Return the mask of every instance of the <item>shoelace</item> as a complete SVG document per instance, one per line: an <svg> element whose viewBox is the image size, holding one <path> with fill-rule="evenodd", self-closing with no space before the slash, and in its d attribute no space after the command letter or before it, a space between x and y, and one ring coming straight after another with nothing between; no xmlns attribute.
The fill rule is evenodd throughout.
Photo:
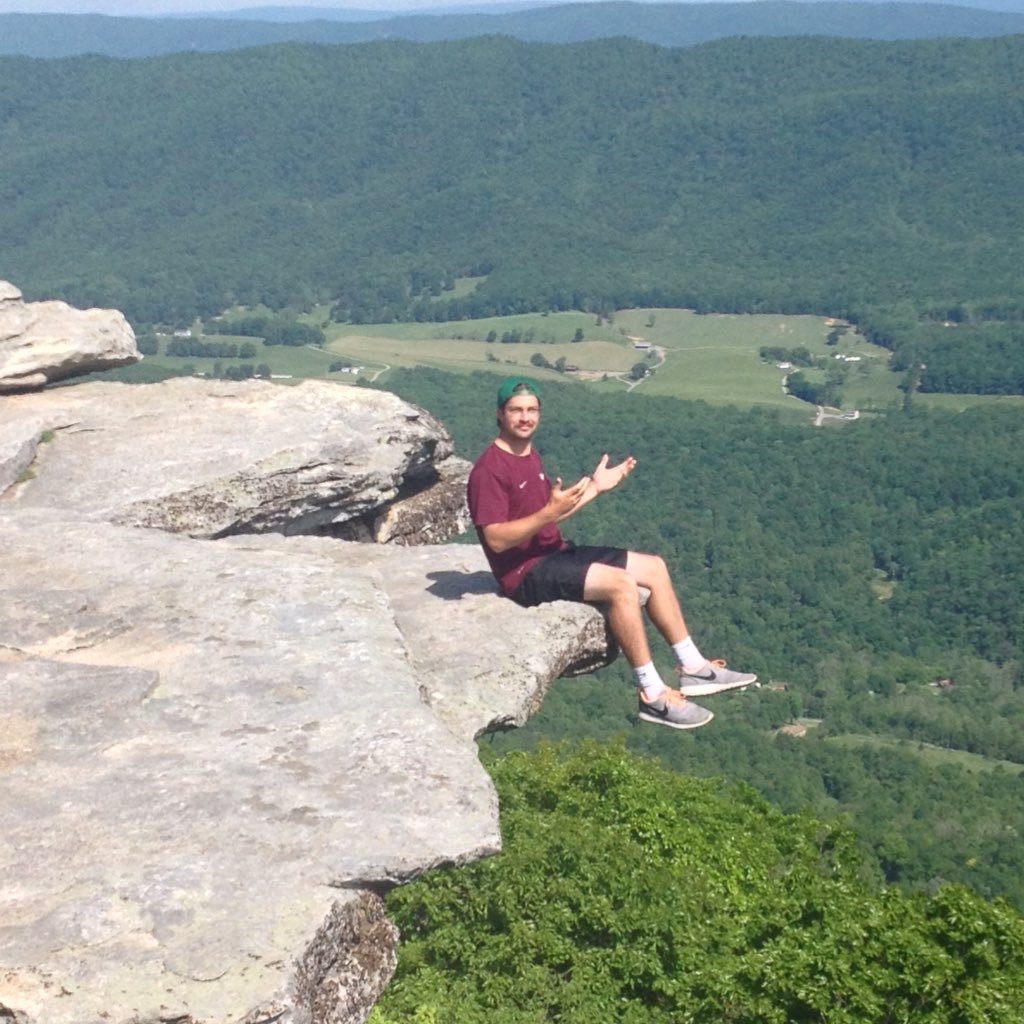
<svg viewBox="0 0 1024 1024"><path fill-rule="evenodd" d="M687 697L674 688L666 687L656 700L659 699L663 700L667 703L683 703L687 702ZM646 704L648 702L640 690L641 698Z"/></svg>
<svg viewBox="0 0 1024 1024"><path fill-rule="evenodd" d="M718 669L723 669L727 667L727 663L725 659L709 659L706 663ZM686 674L683 666L678 664L677 669L678 674L682 675Z"/></svg>

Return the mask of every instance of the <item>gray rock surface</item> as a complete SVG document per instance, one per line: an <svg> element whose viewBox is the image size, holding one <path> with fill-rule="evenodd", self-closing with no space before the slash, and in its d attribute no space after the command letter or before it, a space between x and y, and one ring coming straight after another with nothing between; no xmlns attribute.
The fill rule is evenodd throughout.
<svg viewBox="0 0 1024 1024"><path fill-rule="evenodd" d="M60 301L24 303L20 290L8 282L0 280L0 393L40 388L47 384L96 371L137 362L141 358L131 326L119 311L107 309L80 310Z"/></svg>
<svg viewBox="0 0 1024 1024"><path fill-rule="evenodd" d="M557 675L599 664L606 654L603 620L594 609L565 603L528 611L500 598L476 545L403 546L403 542L450 535L462 522L462 469L440 424L393 396L327 383L289 387L188 381L135 387L95 383L4 399L0 409L0 1016L29 1024L137 1024L171 1020L209 1024L346 1024L363 1021L393 970L395 934L376 893L435 865L486 856L499 848L497 799L472 742L481 729L524 721ZM400 542L370 545L336 538L346 531Z"/></svg>
<svg viewBox="0 0 1024 1024"><path fill-rule="evenodd" d="M430 508L428 539L444 539L464 525L463 494L468 464L453 456L450 436L432 416L390 394L333 383L309 381L291 388L262 381L225 382L180 378L149 386L97 382L6 398L0 408L0 460L6 450L13 463L3 476L24 472L24 447L35 439L34 478L15 495L21 507L60 507L85 518L211 538L246 532L320 533L374 540L380 535L416 543L422 534L401 524L415 517L417 502L437 505L435 483L446 481L449 508Z"/></svg>

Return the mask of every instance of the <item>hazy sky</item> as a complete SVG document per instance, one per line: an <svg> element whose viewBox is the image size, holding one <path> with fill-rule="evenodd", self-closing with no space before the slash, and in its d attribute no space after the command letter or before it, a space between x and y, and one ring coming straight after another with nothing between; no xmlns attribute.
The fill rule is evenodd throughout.
<svg viewBox="0 0 1024 1024"><path fill-rule="evenodd" d="M427 7L453 7L462 2L479 4L481 0L352 0L346 3L339 0L0 0L0 13L98 13L123 16L236 10L263 6L284 7L342 7L369 10L400 10Z"/></svg>

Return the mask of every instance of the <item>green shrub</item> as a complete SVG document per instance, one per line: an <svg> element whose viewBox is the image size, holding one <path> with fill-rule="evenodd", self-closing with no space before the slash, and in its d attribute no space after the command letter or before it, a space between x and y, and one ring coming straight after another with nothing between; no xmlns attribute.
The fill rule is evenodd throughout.
<svg viewBox="0 0 1024 1024"><path fill-rule="evenodd" d="M402 932L398 971L378 1010L378 1024L426 1020L438 1024L522 1024L545 1021L698 1024L743 1021L761 1024L903 1022L918 1024L1018 1024L1024 1017L1024 922L1007 904L988 904L961 887L945 887L931 897L878 889L865 880L851 835L843 828L776 811L746 786L680 776L616 747L587 744L572 752L547 746L531 754L509 753L491 769L501 798L503 853L461 868L435 871L389 895L389 910Z"/></svg>

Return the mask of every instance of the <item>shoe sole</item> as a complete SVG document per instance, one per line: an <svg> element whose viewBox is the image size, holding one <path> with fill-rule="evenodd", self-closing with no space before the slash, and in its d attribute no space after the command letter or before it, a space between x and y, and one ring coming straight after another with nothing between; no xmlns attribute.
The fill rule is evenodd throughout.
<svg viewBox="0 0 1024 1024"><path fill-rule="evenodd" d="M679 692L685 696L690 697L706 696L733 690L745 690L752 686L756 688L760 688L760 683L755 680L742 682L737 682L725 684L711 682L703 684L687 684L679 686Z"/></svg>
<svg viewBox="0 0 1024 1024"><path fill-rule="evenodd" d="M638 714L639 719L648 723L666 726L676 729L681 729L685 730L698 728L711 722L714 716L713 713L708 712L708 717L700 722L690 723L682 723L672 722L664 718L651 716L640 710Z"/></svg>

